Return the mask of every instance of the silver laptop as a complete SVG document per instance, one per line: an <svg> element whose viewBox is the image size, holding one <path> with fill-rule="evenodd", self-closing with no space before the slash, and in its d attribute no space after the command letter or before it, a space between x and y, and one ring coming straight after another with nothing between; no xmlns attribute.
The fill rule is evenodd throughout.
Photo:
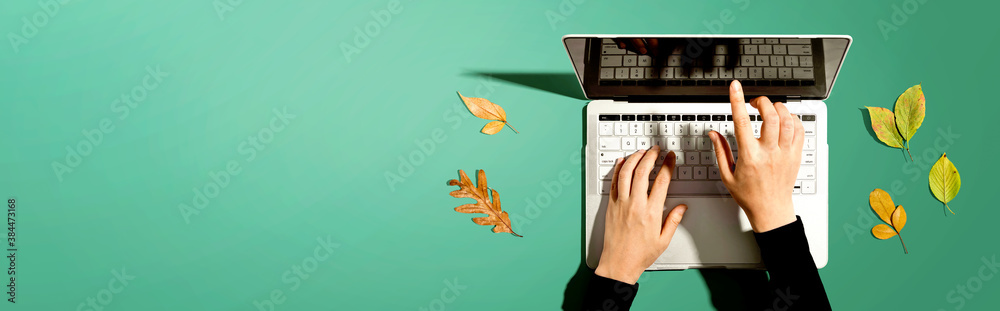
<svg viewBox="0 0 1000 311"><path fill-rule="evenodd" d="M732 150L737 151L728 96L729 82L740 79L748 100L757 96L767 96L773 101L786 102L788 109L802 118L806 134L801 166L792 193L796 214L802 218L812 254L819 269L828 261L828 181L827 108L825 103L852 40L850 36L799 35L566 35L563 40L584 93L591 100L586 107L586 164L585 189L586 262L592 268L596 268L603 248L604 221L613 166L616 159L656 145L676 153L677 163L664 208L664 218L675 205L683 203L690 206L668 248L648 270L675 270L693 268L764 268L748 219L729 194L721 181L712 144L707 133L713 129L728 137ZM755 135L759 136L761 121L755 109L747 105Z"/></svg>

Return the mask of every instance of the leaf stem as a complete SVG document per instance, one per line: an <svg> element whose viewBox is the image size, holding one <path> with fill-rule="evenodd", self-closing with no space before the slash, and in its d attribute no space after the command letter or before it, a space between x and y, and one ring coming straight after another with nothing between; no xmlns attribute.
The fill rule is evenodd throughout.
<svg viewBox="0 0 1000 311"><path fill-rule="evenodd" d="M945 207L949 210L947 211L951 212L954 216L955 214L950 208L947 204L946 202L945 205Z"/></svg>
<svg viewBox="0 0 1000 311"><path fill-rule="evenodd" d="M905 149L910 158L911 162L913 162L914 161L911 153L910 152L909 147L908 149L908 144L907 142L907 147Z"/></svg>
<svg viewBox="0 0 1000 311"><path fill-rule="evenodd" d="M519 132L510 125L509 122L504 121L505 124L513 130L515 131L515 133L519 134Z"/></svg>
<svg viewBox="0 0 1000 311"><path fill-rule="evenodd" d="M907 254L908 254L907 247L906 249L905 243L902 238L900 233L897 230L897 234L901 242L902 246L904 249L904 253Z"/></svg>

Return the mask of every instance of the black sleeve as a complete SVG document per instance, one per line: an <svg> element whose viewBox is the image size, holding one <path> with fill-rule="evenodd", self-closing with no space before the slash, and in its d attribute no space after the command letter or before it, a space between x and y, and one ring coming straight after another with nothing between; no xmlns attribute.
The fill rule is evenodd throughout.
<svg viewBox="0 0 1000 311"><path fill-rule="evenodd" d="M592 274L587 287L583 301L583 310L611 310L626 311L630 309L638 289L638 283L634 284L629 284L615 280Z"/></svg>
<svg viewBox="0 0 1000 311"><path fill-rule="evenodd" d="M809 248L801 218L794 222L766 232L754 234L761 253L761 256L770 276L770 295L762 309L783 310L830 310L831 306Z"/></svg>

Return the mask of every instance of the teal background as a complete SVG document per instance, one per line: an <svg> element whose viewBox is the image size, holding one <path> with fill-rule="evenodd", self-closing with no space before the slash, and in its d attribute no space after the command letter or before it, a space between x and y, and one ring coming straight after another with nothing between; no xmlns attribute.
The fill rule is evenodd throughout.
<svg viewBox="0 0 1000 311"><path fill-rule="evenodd" d="M581 115L587 101L581 98L559 37L573 33L700 33L726 9L736 18L721 31L728 34L849 34L855 39L830 100L830 259L821 273L835 310L992 310L1000 303L1000 281L991 279L962 304L946 300L956 286L976 277L983 261L999 253L995 222L1000 213L993 207L996 106L994 81L1000 67L993 1L925 1L885 38L877 22L892 23L893 7L905 1L649 1L642 3L602 1L401 1L401 10L348 61L343 50L389 1L242 1L220 15L211 1L69 1L22 45L0 44L2 99L0 193L17 199L17 304L2 303L3 310L90 310L80 304L105 292L115 269L135 277L103 307L107 310L254 310L276 290L283 291L275 310L414 310L443 307L447 310L560 309L567 285L581 264L581 166L577 157L583 145ZM915 163L870 137L859 109L866 105L890 107L902 90L922 82L927 99L927 117L911 143ZM492 232L452 209L466 201L447 196L457 170L486 169L490 186L498 190L521 238ZM712 308L706 283L697 271L644 273L634 310L696 310ZM910 253L904 256L898 239L881 241L871 237L867 194L876 187L888 190L910 215L903 235ZM965 181L948 215L927 189L927 168L946 150ZM507 129L492 137L478 133L486 121L471 117L454 92L485 97L503 106L519 135ZM9 41L41 9L35 0L0 3L0 30ZM180 208L232 161L241 168L208 204L186 220ZM115 126L72 171L58 176L52 163L66 164L67 146L76 146L105 119ZM143 82L149 66L170 74L122 119L111 103ZM251 161L240 144L268 127L276 109L295 115ZM314 259L318 237L338 244L296 288L281 278L286 271ZM568 178L550 204L530 207L562 173ZM386 174L399 174L403 162L414 167L396 183L387 182ZM453 298L446 281L466 286ZM425 151L417 144L434 138L445 137ZM946 141L939 130L960 136Z"/></svg>

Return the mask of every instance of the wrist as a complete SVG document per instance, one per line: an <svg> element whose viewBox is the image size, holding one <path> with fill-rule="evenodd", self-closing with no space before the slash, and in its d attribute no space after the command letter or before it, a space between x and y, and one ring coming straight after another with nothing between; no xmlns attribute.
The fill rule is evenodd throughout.
<svg viewBox="0 0 1000 311"><path fill-rule="evenodd" d="M791 223L797 220L790 198L787 202L773 203L769 206L758 209L754 212L747 215L752 227L755 232L760 233L769 231Z"/></svg>
<svg viewBox="0 0 1000 311"><path fill-rule="evenodd" d="M635 284L644 269L632 269L619 267L619 265L612 265L600 263L594 273L599 276L629 284Z"/></svg>

